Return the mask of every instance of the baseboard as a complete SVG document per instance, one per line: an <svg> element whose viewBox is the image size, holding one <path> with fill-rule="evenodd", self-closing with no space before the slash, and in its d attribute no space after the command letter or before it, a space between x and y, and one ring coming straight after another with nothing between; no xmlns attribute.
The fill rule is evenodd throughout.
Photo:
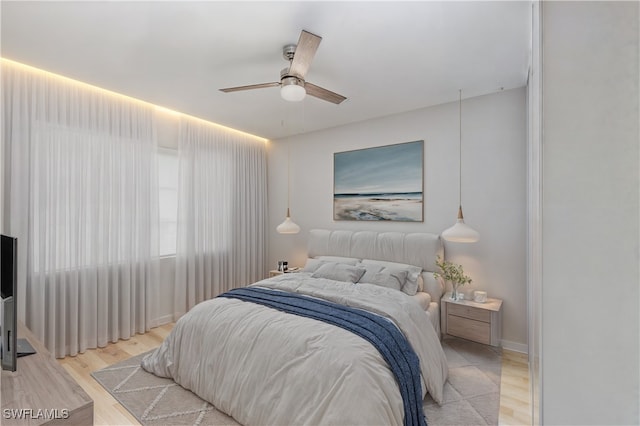
<svg viewBox="0 0 640 426"><path fill-rule="evenodd" d="M508 350L525 354L528 354L528 345L526 344L519 343L506 340L501 340L501 345L503 349L507 349Z"/></svg>
<svg viewBox="0 0 640 426"><path fill-rule="evenodd" d="M153 327L157 327L166 324L173 322L173 315L169 314L171 315L167 315L157 318L153 321L152 320Z"/></svg>

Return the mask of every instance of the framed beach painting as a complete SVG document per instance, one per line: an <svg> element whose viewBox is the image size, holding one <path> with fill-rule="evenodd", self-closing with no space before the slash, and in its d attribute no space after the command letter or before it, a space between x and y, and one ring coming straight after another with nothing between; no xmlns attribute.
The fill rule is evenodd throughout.
<svg viewBox="0 0 640 426"><path fill-rule="evenodd" d="M334 153L334 220L423 222L423 175L424 141L417 141L344 152Z"/></svg>

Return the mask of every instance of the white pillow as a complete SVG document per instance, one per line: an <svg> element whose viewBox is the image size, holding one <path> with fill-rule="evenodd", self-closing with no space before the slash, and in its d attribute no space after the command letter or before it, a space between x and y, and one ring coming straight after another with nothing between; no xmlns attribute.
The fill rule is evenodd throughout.
<svg viewBox="0 0 640 426"><path fill-rule="evenodd" d="M360 279L359 283L365 283L372 284L401 291L406 281L407 274L406 270L395 269L391 269L385 268L383 272L378 272L372 275L368 280L364 281L363 279L364 277Z"/></svg>
<svg viewBox="0 0 640 426"><path fill-rule="evenodd" d="M312 278L323 278L338 281L348 282L357 283L364 273L366 269L341 263L324 263L312 274Z"/></svg>
<svg viewBox="0 0 640 426"><path fill-rule="evenodd" d="M422 272L422 268L417 266L392 262L365 259L361 262L366 269L370 265L380 265L386 268L397 270L407 270L407 278L402 288L403 292L411 296L416 294L418 287L418 278Z"/></svg>
<svg viewBox="0 0 640 426"><path fill-rule="evenodd" d="M328 263L318 259L310 258L308 258L304 267L301 272L309 272L313 273L314 272L323 264Z"/></svg>

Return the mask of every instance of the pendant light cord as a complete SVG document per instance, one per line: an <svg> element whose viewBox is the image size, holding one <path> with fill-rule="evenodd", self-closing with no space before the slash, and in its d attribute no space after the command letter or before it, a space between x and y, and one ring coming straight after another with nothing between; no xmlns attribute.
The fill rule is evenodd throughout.
<svg viewBox="0 0 640 426"><path fill-rule="evenodd" d="M287 163L288 161L287 168L287 217L291 216L290 215L290 142L288 142L287 146L288 154L288 158Z"/></svg>
<svg viewBox="0 0 640 426"><path fill-rule="evenodd" d="M462 129L462 118L461 107L462 109L461 102L461 89L459 89L459 206L461 209L461 195L462 189L461 191L462 183L462 159L461 151Z"/></svg>
<svg viewBox="0 0 640 426"><path fill-rule="evenodd" d="M453 226L443 231L442 235L443 239L447 241L467 243L475 242L479 240L479 233L464 223L464 219L462 209L462 145L462 90L459 88L459 205L457 221Z"/></svg>

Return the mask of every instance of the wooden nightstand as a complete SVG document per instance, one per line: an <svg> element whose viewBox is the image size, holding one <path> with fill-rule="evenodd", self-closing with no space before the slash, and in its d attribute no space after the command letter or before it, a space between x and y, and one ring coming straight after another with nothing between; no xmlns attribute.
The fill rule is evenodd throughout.
<svg viewBox="0 0 640 426"><path fill-rule="evenodd" d="M455 301L450 299L450 293L446 293L441 300L441 318L443 334L459 337L477 342L494 346L500 346L502 323L502 314L501 312L502 300L488 297L486 303L477 303L470 300L461 300Z"/></svg>

